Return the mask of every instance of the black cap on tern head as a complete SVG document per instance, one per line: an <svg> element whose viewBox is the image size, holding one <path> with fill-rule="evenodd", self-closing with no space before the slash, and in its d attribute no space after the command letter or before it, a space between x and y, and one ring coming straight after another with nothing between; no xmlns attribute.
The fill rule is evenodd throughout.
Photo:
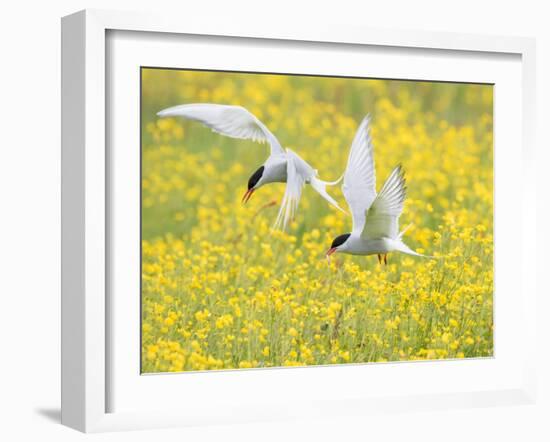
<svg viewBox="0 0 550 442"><path fill-rule="evenodd" d="M258 182L261 178L263 174L264 170L264 166L262 166L257 170L255 171L253 175L249 178L248 185L248 190L252 189Z"/></svg>
<svg viewBox="0 0 550 442"><path fill-rule="evenodd" d="M346 233L339 236L334 239L331 245L331 249L334 248L336 248L340 246L344 243L346 242L350 235L350 233Z"/></svg>

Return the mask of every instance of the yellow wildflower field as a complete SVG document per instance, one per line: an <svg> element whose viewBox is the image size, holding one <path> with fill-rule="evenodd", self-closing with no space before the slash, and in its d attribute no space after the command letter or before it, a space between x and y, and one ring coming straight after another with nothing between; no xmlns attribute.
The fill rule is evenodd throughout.
<svg viewBox="0 0 550 442"><path fill-rule="evenodd" d="M142 68L142 373L160 372L481 357L493 356L493 91L489 85L171 70ZM246 205L240 204L249 176L267 159L269 148L251 141L226 138L195 122L172 118L158 119L155 113L169 106L198 102L242 105L266 124L284 146L297 152L317 169L324 180L336 180L344 171L352 139L362 118L369 112L379 190L395 164L402 163L407 179L407 198L400 225L412 224L404 239L417 252L441 257L436 260L390 253L387 267L379 264L376 256L335 255L329 266L324 255L335 237L351 230L351 218L333 208L306 185L297 215L285 233L271 230L286 185L273 183L258 190ZM327 190L343 207L348 208L338 185Z"/></svg>

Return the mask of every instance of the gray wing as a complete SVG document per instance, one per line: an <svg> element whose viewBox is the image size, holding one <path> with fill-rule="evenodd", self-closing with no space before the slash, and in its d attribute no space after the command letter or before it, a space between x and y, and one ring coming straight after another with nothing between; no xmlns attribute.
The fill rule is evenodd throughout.
<svg viewBox="0 0 550 442"><path fill-rule="evenodd" d="M371 116L367 115L360 124L352 143L344 176L342 190L352 215L353 221L353 231L360 235L365 224L365 215L367 210L376 198L376 192L375 188L376 184L375 167L373 153L373 147L371 139L369 125Z"/></svg>
<svg viewBox="0 0 550 442"><path fill-rule="evenodd" d="M180 117L200 122L211 129L215 132L230 137L240 139L248 139L256 142L263 143L267 142L271 145L271 155L284 154L284 151L276 137L271 133L263 123L247 110L240 106L203 103L197 104L186 104L172 107L162 110L156 114L160 117Z"/></svg>
<svg viewBox="0 0 550 442"><path fill-rule="evenodd" d="M393 239L397 237L399 233L399 217L403 210L404 203L406 196L406 182L401 165L398 165L392 172L386 181L382 189L366 212L366 218L361 237L365 239L391 238Z"/></svg>
<svg viewBox="0 0 550 442"><path fill-rule="evenodd" d="M308 178L314 173L313 169L292 151L288 148L286 154L287 178L285 190L278 215L273 229L278 229L285 230L289 221L293 219L297 210L299 202L301 198L302 190Z"/></svg>

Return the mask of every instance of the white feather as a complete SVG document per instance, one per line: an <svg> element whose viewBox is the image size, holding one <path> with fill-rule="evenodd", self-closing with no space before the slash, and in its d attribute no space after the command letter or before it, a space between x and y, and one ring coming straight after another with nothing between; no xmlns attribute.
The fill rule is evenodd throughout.
<svg viewBox="0 0 550 442"><path fill-rule="evenodd" d="M302 164L297 161L297 155L287 148L287 179L285 191L277 218L274 225L274 229L280 229L285 230L289 221L293 220L300 200L303 187L305 184L308 171L304 169ZM302 165L301 170L298 169Z"/></svg>
<svg viewBox="0 0 550 442"><path fill-rule="evenodd" d="M396 239L400 238L399 229L399 217L403 211L403 207L406 196L406 190L404 174L401 166L399 164L392 172L379 193L371 205L366 212L365 224L361 236L364 239L372 239L385 238Z"/></svg>
<svg viewBox="0 0 550 442"><path fill-rule="evenodd" d="M271 155L281 154L285 153L276 137L269 131L265 125L245 108L238 106L204 103L197 104L188 104L171 107L163 110L156 114L160 117L180 117L200 122L210 128L215 132L230 137L240 139L247 139L261 143L268 142L271 147Z"/></svg>
<svg viewBox="0 0 550 442"><path fill-rule="evenodd" d="M360 125L353 140L343 180L342 191L352 214L353 222L353 231L359 235L363 229L365 222L365 213L376 197L376 180L374 158L369 126L370 120L368 114L363 120Z"/></svg>

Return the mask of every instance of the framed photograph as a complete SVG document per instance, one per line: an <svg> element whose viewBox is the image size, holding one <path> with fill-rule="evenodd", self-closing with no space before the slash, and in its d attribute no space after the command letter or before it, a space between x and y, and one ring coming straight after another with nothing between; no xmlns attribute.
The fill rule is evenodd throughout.
<svg viewBox="0 0 550 442"><path fill-rule="evenodd" d="M381 409L389 411L531 403L536 395L534 348L536 289L531 257L535 257L534 168L534 43L531 39L330 27L269 27L103 11L83 11L62 19L63 124L62 189L62 423L85 432L364 414Z"/></svg>

